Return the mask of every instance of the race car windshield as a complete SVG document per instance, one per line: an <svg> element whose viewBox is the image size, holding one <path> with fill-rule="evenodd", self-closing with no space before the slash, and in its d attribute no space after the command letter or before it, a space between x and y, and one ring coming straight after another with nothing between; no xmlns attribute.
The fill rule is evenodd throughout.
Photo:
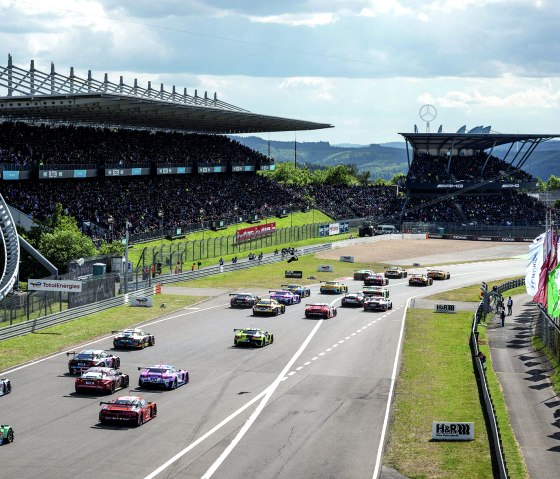
<svg viewBox="0 0 560 479"><path fill-rule="evenodd" d="M77 355L76 354L75 359L82 359L84 360L89 359L93 359L97 356L92 353L81 353Z"/></svg>
<svg viewBox="0 0 560 479"><path fill-rule="evenodd" d="M137 403L137 400L125 399L118 399L114 401L114 404L121 405L133 405Z"/></svg>
<svg viewBox="0 0 560 479"><path fill-rule="evenodd" d="M161 374L165 373L169 371L169 369L157 368L147 368L147 372L152 373Z"/></svg>
<svg viewBox="0 0 560 479"><path fill-rule="evenodd" d="M244 330L245 334L252 335L260 334L260 331L256 330Z"/></svg>

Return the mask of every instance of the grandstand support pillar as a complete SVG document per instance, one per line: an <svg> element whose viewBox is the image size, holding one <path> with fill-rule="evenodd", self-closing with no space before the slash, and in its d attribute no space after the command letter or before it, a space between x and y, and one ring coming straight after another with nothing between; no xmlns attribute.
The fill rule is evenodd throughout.
<svg viewBox="0 0 560 479"><path fill-rule="evenodd" d="M8 97L11 97L13 93L12 81L13 77L13 63L11 54L9 54L8 57L8 63L7 67L8 71Z"/></svg>

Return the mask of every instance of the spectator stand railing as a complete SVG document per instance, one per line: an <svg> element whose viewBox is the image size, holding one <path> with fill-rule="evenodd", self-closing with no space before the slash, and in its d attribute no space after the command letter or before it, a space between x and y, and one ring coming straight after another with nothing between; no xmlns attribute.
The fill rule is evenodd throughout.
<svg viewBox="0 0 560 479"><path fill-rule="evenodd" d="M0 341L26 334L118 306L129 304L131 297L136 295L147 296L155 294L155 287L158 283L168 284L188 281L212 275L241 270L262 265L286 261L293 256L289 254L271 254L263 255L262 261L257 258L253 260L243 259L234 264L224 264L221 269L219 264L179 274L163 274L154 279L150 278L146 281L135 281L129 283L129 293L119 295L113 298L69 309L27 321L0 328ZM311 254L332 248L332 243L296 248L295 256Z"/></svg>
<svg viewBox="0 0 560 479"><path fill-rule="evenodd" d="M490 391L487 383L486 370L484 365L479 357L478 338L478 325L484 315L484 305L482 300L475 313L473 320L470 342L473 362L476 375L484 405L484 410L488 423L490 439L496 470L495 478L505 479L509 478L505 456L504 455L500 429ZM500 294L508 290L522 285L526 282L524 278L509 281L498 286L496 292Z"/></svg>

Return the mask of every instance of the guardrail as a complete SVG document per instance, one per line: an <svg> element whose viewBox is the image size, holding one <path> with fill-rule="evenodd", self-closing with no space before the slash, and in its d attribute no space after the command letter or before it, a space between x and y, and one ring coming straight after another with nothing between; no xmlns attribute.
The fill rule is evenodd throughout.
<svg viewBox="0 0 560 479"><path fill-rule="evenodd" d="M473 361L483 400L486 416L488 420L491 443L494 450L494 457L497 469L497 476L501 479L509 479L509 474L507 468L506 460L504 455L500 429L496 415L496 413L487 381L485 368L479 356L478 341L478 325L483 315L483 301L481 301L475 313L472 326L470 342ZM496 291L500 294L508 290L525 284L525 277L520 279L509 281L498 286Z"/></svg>
<svg viewBox="0 0 560 479"><path fill-rule="evenodd" d="M145 282L132 283L128 284L134 288L129 293L105 300L66 310L58 313L0 328L0 341L26 334L118 306L130 303L130 297L139 295L146 296L155 294L155 287L156 283L167 284L189 281L196 279L213 275L256 267L261 265L277 263L288 259L293 255L284 255L280 253L265 255L260 261L256 258L250 261L245 259L234 264L225 264L221 267L217 265L203 268L199 270L176 274L160 275L155 279L151 279ZM332 248L332 243L309 246L294 249L296 256L312 254Z"/></svg>

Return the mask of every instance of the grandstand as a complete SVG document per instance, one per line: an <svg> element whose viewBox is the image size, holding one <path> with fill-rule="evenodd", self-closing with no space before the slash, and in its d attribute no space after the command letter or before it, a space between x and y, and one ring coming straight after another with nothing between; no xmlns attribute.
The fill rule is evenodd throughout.
<svg viewBox="0 0 560 479"><path fill-rule="evenodd" d="M543 142L560 136L539 134L510 134L492 133L490 127L479 126L467 132L464 126L456 133L400 133L406 140L409 169L406 180L407 199L402 212L402 222L434 222L459 225L460 229L466 225L474 226L481 224L499 227L537 225L545 220L546 205L526 193L535 191L538 181L522 169L537 146ZM509 145L506 153L502 159L492 154L494 149L503 145Z"/></svg>

